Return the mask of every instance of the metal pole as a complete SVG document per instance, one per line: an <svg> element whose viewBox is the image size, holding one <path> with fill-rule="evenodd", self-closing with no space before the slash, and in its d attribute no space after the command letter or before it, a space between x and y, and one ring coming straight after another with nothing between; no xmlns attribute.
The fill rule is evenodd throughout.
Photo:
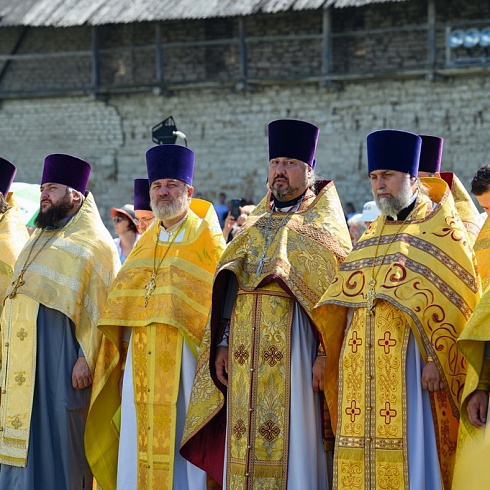
<svg viewBox="0 0 490 490"><path fill-rule="evenodd" d="M246 30L245 21L244 17L239 17L238 20L239 42L239 48L240 70L240 80L239 85L242 89L246 87L248 78L247 50L246 34Z"/></svg>
<svg viewBox="0 0 490 490"><path fill-rule="evenodd" d="M93 96L96 97L99 91L100 85L100 77L99 54L99 40L97 27L93 26L91 30L92 34L92 81L91 79Z"/></svg>
<svg viewBox="0 0 490 490"><path fill-rule="evenodd" d="M322 36L322 55L321 72L322 78L324 83L327 82L332 69L332 40L331 33L332 35L331 18L331 10L328 6L324 5L323 9Z"/></svg>
<svg viewBox="0 0 490 490"><path fill-rule="evenodd" d="M434 78L434 71L436 64L436 11L435 0L428 0L428 24L427 22L428 35L427 39L428 59L427 58L429 72L427 77L431 80L435 79Z"/></svg>
<svg viewBox="0 0 490 490"><path fill-rule="evenodd" d="M157 23L155 26L155 33L156 55L156 77L158 84L159 90L162 91L164 84L164 69L163 65L164 61L162 38L161 23Z"/></svg>

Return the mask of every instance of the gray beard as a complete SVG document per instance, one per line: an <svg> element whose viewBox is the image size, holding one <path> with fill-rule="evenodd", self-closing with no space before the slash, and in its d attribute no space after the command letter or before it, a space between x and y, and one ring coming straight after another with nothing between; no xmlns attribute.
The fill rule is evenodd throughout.
<svg viewBox="0 0 490 490"><path fill-rule="evenodd" d="M152 210L155 215L156 219L160 221L164 221L169 220L175 218L184 213L186 209L187 198L186 196L182 196L172 202L161 202L157 203L151 202L150 205Z"/></svg>
<svg viewBox="0 0 490 490"><path fill-rule="evenodd" d="M379 198L375 195L374 197L376 204L379 209L383 214L394 217L401 211L409 205L411 201L413 196L411 187L403 188L398 196L392 196L388 198Z"/></svg>
<svg viewBox="0 0 490 490"><path fill-rule="evenodd" d="M382 213L389 216L396 216L400 211L406 207L400 198L392 197L386 198L381 198L375 197L375 201L377 206Z"/></svg>

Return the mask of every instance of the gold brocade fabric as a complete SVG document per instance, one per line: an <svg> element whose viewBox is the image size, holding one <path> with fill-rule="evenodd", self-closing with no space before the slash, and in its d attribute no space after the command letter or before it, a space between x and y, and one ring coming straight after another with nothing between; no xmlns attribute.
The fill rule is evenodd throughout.
<svg viewBox="0 0 490 490"><path fill-rule="evenodd" d="M2 371L2 393L0 409L0 424L3 429L0 433L0 462L13 466L26 466L32 408L35 381L36 358L37 318L39 303L30 297L23 295L19 295L16 301L8 301L1 318L2 330L2 356L6 365Z"/></svg>
<svg viewBox="0 0 490 490"><path fill-rule="evenodd" d="M339 488L382 488L393 475L398 489L407 488L407 459L401 448L406 442L406 425L404 421L404 375L406 341L409 330L413 333L423 357L433 356L445 388L431 397L438 452L444 488L450 488L453 468L460 404L467 366L456 348L456 341L479 299L480 285L474 266L474 258L465 229L455 210L453 199L446 184L440 179L424 179L430 186L430 198L418 196L411 221L405 222L386 222L381 236L384 216L378 217L343 264L338 274L312 314L326 342L327 371L337 365L341 376L338 391L335 377L327 378L325 391L332 418L338 419L336 438L340 456L334 470ZM373 276L373 265L376 272L374 317L367 315L366 300L370 280ZM344 335L346 307L354 308L354 319ZM354 388L360 385L367 392L364 399ZM386 383L387 379L393 380L393 393L389 393ZM373 386L378 386L378 399L374 398ZM377 455L375 461L366 455L372 451ZM387 461L395 466L387 468Z"/></svg>
<svg viewBox="0 0 490 490"><path fill-rule="evenodd" d="M1 252L0 257L0 315L2 310L6 291L11 281L14 265L21 250L29 238L26 227L21 220L20 215L16 208L11 207L2 215L0 215L0 248Z"/></svg>
<svg viewBox="0 0 490 490"><path fill-rule="evenodd" d="M155 261L154 254L160 228L157 222L143 234L124 263L110 290L106 306L98 326L104 335L95 373L91 404L86 427L85 442L87 458L96 479L104 490L116 488L118 445L118 436L110 424L120 404L118 385L121 374L122 327L132 327L133 375L137 420L139 454L138 459L138 488L172 489L176 422L176 404L179 387L182 346L184 341L197 356L211 302L211 285L217 263L225 245L214 209L210 203L192 198L191 208L183 229L183 239L175 243L158 241L156 255L156 286L145 309L145 297Z"/></svg>
<svg viewBox="0 0 490 490"><path fill-rule="evenodd" d="M334 486L339 489L410 488L408 469L407 434L407 395L405 386L407 347L411 327L404 313L388 301L381 300L377 303L374 316L366 316L366 309L356 308L342 352L342 362L339 377L339 421L337 428L334 469ZM451 477L457 438L458 420L453 412L449 398L443 393L437 393L431 400L436 430L436 437L439 453L444 455L440 462L444 488L450 488Z"/></svg>
<svg viewBox="0 0 490 490"><path fill-rule="evenodd" d="M485 291L488 285L490 278L490 256L489 252L490 248L490 217L487 217L482 227L475 243L474 248L477 264L477 269L482 281L482 291Z"/></svg>
<svg viewBox="0 0 490 490"><path fill-rule="evenodd" d="M137 435L138 449L138 489L173 489L172 477L174 464L177 411L177 399L179 391L183 337L179 330L169 325L152 324L146 327L134 327L132 342L133 375L138 431Z"/></svg>
<svg viewBox="0 0 490 490"><path fill-rule="evenodd" d="M456 209L467 231L469 239L472 245L477 238L484 220L482 219L481 215L468 192L454 172L441 172L441 176L448 184L453 197Z"/></svg>
<svg viewBox="0 0 490 490"><path fill-rule="evenodd" d="M219 270L231 270L237 277L241 288L247 291L253 291L266 278L273 274L289 288L292 294L307 312L311 311L330 283L340 263L344 260L351 248L351 241L335 186L330 181L318 195L304 201L299 210L284 221L285 213L277 212L271 214L268 206L270 195L266 196L259 204L243 226L241 232L227 248L221 260ZM266 233L273 235L273 240L266 252L264 264L259 274L259 267L266 243ZM272 218L270 228L267 222Z"/></svg>
<svg viewBox="0 0 490 490"><path fill-rule="evenodd" d="M234 490L246 488L285 488L287 479L288 434L290 421L289 416L291 327L292 323L294 301L278 286L273 284L258 290L257 294L238 294L231 326L229 344L233 362L229 364L228 381L229 416L228 427L228 447L230 456L227 474L227 488ZM251 399L255 400L253 411L249 411ZM281 322L277 323L277 318L281 318Z"/></svg>
<svg viewBox="0 0 490 490"><path fill-rule="evenodd" d="M406 352L410 329L405 322L404 314L389 302L381 301L377 304L375 316L366 318L364 309L356 309L349 330L349 337L342 353L342 367L340 371L339 418L334 465L336 488L343 489L408 488L408 473L404 461L408 459L407 448L404 439L406 435L406 408L405 375Z"/></svg>
<svg viewBox="0 0 490 490"><path fill-rule="evenodd" d="M351 243L342 209L333 182L328 182L317 195L308 194L297 212L290 214L270 211L271 195L267 195L247 220L241 231L228 246L219 264L213 288L213 303L198 363L180 451L188 460L207 471L218 481L222 480L225 427L223 386L217 383L214 368L214 352L220 336L220 318L226 278L233 274L238 281L239 291L232 320L229 355L232 373L231 405L228 409L232 419L229 429L232 459L229 463L231 475L230 488L243 488L245 463L244 452L248 436L239 437L243 431L251 430L253 451L247 458L253 460L254 477L248 479L246 488L284 488L286 481L288 436L289 385L290 329L294 304L298 302L308 315L327 287L350 250ZM251 418L242 411L249 406L249 395L260 411ZM281 374L266 375L280 358ZM274 414L265 408L268 402L277 409L277 404L285 404ZM277 400L267 396L271 389L277 393ZM205 457L214 449L215 456ZM273 342L269 337L273 332L276 336Z"/></svg>
<svg viewBox="0 0 490 490"><path fill-rule="evenodd" d="M475 244L475 251L477 258L479 272L482 274L482 282L487 285L481 298L458 340L458 348L468 362L467 375L462 398L461 411L461 421L459 429L455 474L454 489L461 490L468 488L487 488L490 483L488 472L482 470L483 465L488 464L488 458L490 454L490 443L487 429L478 429L471 424L468 417L467 406L470 395L477 389L489 390L490 379L481 379L485 377L482 371L486 343L490 342L490 289L488 285L489 278L486 273L490 256L490 249L488 249L489 219L488 217ZM479 386L480 382L483 386Z"/></svg>
<svg viewBox="0 0 490 490"><path fill-rule="evenodd" d="M106 293L119 266L119 260L113 240L100 217L92 195L89 193L79 211L64 227L56 230L45 230L36 242L41 231L37 228L20 254L13 273L12 282L16 280L29 257L29 251L32 250L24 277L25 282L12 298L8 297L13 285L8 288L2 316L2 408L0 425L4 430L0 432L0 460L16 466L25 466L28 446L36 361L36 318L39 304L58 310L74 322L76 335L92 373L95 367L95 360L100 343L100 334L95 327L106 299ZM6 337L13 339L7 342ZM15 453L15 461L11 459Z"/></svg>

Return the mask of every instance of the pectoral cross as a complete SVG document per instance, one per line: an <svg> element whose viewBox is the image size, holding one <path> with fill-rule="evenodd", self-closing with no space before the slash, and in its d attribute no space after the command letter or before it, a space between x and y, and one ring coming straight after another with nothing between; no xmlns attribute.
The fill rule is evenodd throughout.
<svg viewBox="0 0 490 490"><path fill-rule="evenodd" d="M264 250L264 251L259 261L257 270L256 275L256 277L259 277L261 275L263 268L264 264L267 260L266 256L267 250Z"/></svg>
<svg viewBox="0 0 490 490"><path fill-rule="evenodd" d="M25 271L22 271L21 273L15 281L15 282L12 283L13 288L11 292L8 296L11 299L16 295L18 288L24 285L25 283L24 279L23 281L23 276Z"/></svg>
<svg viewBox="0 0 490 490"><path fill-rule="evenodd" d="M376 299L376 293L374 287L376 283L375 279L373 278L368 282L369 288L369 289L367 293L365 293L364 297L366 300L366 305L367 311L369 316L373 315L374 300Z"/></svg>
<svg viewBox="0 0 490 490"><path fill-rule="evenodd" d="M146 291L145 300L145 308L147 307L149 299L156 287L156 274L154 270L151 275L150 280L146 286L145 288L147 292Z"/></svg>

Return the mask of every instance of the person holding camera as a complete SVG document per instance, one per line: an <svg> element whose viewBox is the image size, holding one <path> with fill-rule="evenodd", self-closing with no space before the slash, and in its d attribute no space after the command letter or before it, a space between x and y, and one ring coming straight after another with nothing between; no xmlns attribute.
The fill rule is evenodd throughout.
<svg viewBox="0 0 490 490"><path fill-rule="evenodd" d="M255 205L236 206L237 212L234 212L234 207L232 202L232 208L225 220L223 230L223 236L227 244L231 242L232 240L240 230L247 218L255 208ZM232 200L235 201L241 202L238 200Z"/></svg>

